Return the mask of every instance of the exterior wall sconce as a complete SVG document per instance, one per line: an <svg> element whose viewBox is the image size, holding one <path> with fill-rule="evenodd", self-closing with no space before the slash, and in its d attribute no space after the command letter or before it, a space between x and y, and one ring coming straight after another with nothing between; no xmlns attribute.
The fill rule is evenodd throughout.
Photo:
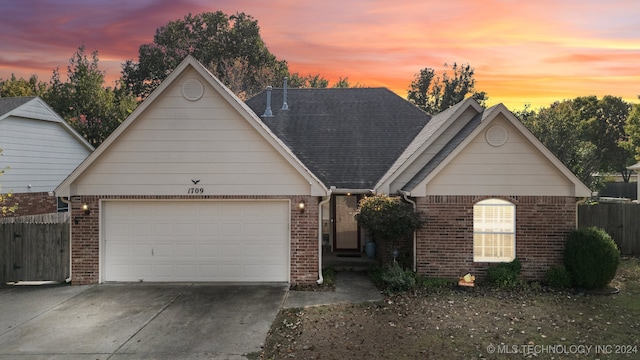
<svg viewBox="0 0 640 360"><path fill-rule="evenodd" d="M88 204L86 203L84 203L81 205L81 209L84 215L88 215L92 212L91 211ZM84 217L82 216L78 216L74 217L74 222L76 225L79 224L79 220Z"/></svg>
<svg viewBox="0 0 640 360"><path fill-rule="evenodd" d="M298 208L301 213L304 213L305 209L305 204L304 200L301 200L298 205Z"/></svg>

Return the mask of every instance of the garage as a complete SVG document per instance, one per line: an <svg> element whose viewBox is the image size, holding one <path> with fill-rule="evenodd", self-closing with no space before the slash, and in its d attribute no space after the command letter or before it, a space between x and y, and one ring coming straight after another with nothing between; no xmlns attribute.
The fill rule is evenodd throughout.
<svg viewBox="0 0 640 360"><path fill-rule="evenodd" d="M276 200L178 201L101 201L101 233L102 281L117 282L289 282L289 244L290 224L289 201Z"/></svg>

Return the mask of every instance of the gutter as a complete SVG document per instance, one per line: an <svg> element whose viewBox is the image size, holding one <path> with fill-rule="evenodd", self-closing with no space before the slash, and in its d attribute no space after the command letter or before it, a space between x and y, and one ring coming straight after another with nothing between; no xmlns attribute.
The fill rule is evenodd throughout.
<svg viewBox="0 0 640 360"><path fill-rule="evenodd" d="M417 233L415 230L413 233L413 245L412 243L413 251L413 272L416 272L417 268ZM399 190L399 191L402 195L405 201L406 201L412 204L414 211L417 211L417 206L416 202L408 198L411 195L410 192Z"/></svg>
<svg viewBox="0 0 640 360"><path fill-rule="evenodd" d="M322 225L323 215L322 211L323 205L327 203L331 200L332 190L330 189L327 194L327 198L319 203L318 212L318 272L319 270L317 284L319 285L323 284L324 281L322 273Z"/></svg>
<svg viewBox="0 0 640 360"><path fill-rule="evenodd" d="M349 194L347 195L354 194L375 194L376 192L375 190L371 189L339 188L334 187L336 186L331 186L330 190L329 191L329 195L334 194Z"/></svg>
<svg viewBox="0 0 640 360"><path fill-rule="evenodd" d="M72 275L71 274L72 270L72 266L71 245L71 226L72 228L71 221L70 221L69 222L69 255L70 253L69 260L69 276L65 279L65 283L70 283L72 279ZM72 210L72 206L71 202L69 198L59 197L60 200L64 203L68 205L68 207L70 214L71 215ZM70 215L70 220L72 219ZM53 195L55 196L55 192Z"/></svg>

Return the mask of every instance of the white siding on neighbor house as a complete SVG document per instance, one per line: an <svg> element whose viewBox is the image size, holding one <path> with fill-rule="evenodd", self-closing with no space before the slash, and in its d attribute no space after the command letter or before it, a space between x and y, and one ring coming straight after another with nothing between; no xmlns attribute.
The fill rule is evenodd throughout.
<svg viewBox="0 0 640 360"><path fill-rule="evenodd" d="M426 195L493 195L550 196L575 196L574 184L568 179L515 128L501 115L499 115L439 172L426 186ZM506 129L508 133L508 140L504 145L496 147L489 144L484 136L489 127L499 125Z"/></svg>
<svg viewBox="0 0 640 360"><path fill-rule="evenodd" d="M290 195L307 194L311 191L309 182L275 150L273 146L214 89L207 84L194 70L188 70L180 77L152 104L135 121L87 170L76 182L76 193L90 195L187 195L190 188L202 189L202 195ZM184 98L181 91L184 80L200 79L205 86L205 92L201 100L191 101ZM200 180L196 186L192 180Z"/></svg>
<svg viewBox="0 0 640 360"><path fill-rule="evenodd" d="M389 193L395 193L414 177L463 127L478 113L474 108L470 107L459 117L439 136L433 142L424 152L417 157L415 161L396 178L391 184Z"/></svg>
<svg viewBox="0 0 640 360"><path fill-rule="evenodd" d="M10 116L0 121L0 147L3 151L0 161L0 168L9 167L1 178L2 192L24 193L29 192L47 192L52 191L90 154L90 150L73 135L66 130L47 109L45 113L39 113L43 108L39 106L30 106L19 112L25 116L36 116L50 118L55 121L33 119ZM28 104L38 103L33 101ZM31 183L31 188L27 187Z"/></svg>
<svg viewBox="0 0 640 360"><path fill-rule="evenodd" d="M43 120L57 122L63 121L46 106L39 100L35 99L28 102L12 111L12 115L17 117L26 118L30 118Z"/></svg>

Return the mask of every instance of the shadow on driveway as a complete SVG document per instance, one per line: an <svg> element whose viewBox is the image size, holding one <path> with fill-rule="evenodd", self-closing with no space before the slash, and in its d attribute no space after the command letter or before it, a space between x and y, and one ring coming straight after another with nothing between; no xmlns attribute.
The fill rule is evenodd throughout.
<svg viewBox="0 0 640 360"><path fill-rule="evenodd" d="M247 354L261 351L261 347L286 295L288 284L250 285L197 284L114 284L86 286L0 287L0 359L179 359L198 359L202 358L241 359Z"/></svg>

